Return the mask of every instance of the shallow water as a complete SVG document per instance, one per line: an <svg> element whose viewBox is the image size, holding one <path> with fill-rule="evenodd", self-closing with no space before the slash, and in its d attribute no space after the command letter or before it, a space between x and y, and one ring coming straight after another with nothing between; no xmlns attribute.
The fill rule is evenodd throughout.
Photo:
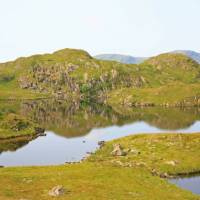
<svg viewBox="0 0 200 200"><path fill-rule="evenodd" d="M100 105L69 105L63 102L36 101L38 102L16 102L5 104L1 103L0 112L12 112L19 113L36 121L47 130L46 133L47 135L43 137L39 137L31 141L12 141L12 143L3 146L0 142L0 165L7 166L49 165L62 164L66 162L72 162L79 161L89 152L94 152L98 147L98 142L102 140L107 141L134 134L147 133L180 132L196 132L200 131L200 111L197 109L165 109L157 108L133 109L129 114L117 112L108 107Z"/></svg>
<svg viewBox="0 0 200 200"><path fill-rule="evenodd" d="M171 179L168 181L184 189L189 190L196 194L199 194L200 196L200 176L196 176L192 177L188 177L182 178Z"/></svg>

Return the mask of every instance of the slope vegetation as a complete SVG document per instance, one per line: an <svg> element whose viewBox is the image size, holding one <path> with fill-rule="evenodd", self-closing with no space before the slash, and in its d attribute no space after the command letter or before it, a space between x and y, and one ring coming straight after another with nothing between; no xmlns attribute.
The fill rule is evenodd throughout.
<svg viewBox="0 0 200 200"><path fill-rule="evenodd" d="M52 54L36 55L30 57L17 59L16 61L0 64L0 99L25 99L48 98L52 97L58 99L63 99L81 101L101 101L106 102L107 98L110 105L115 104L121 104L125 101L127 105L139 105L148 104L155 105L172 104L178 106L183 105L185 101L189 105L199 105L200 66L197 62L182 54L163 54L149 59L138 65L130 64L124 64L113 61L105 61L94 59L86 52L82 50L68 49L63 49ZM118 94L123 94L118 98L116 98Z"/></svg>
<svg viewBox="0 0 200 200"><path fill-rule="evenodd" d="M151 58L138 66L138 70L139 70L143 79L148 84L141 88L120 88L122 89L112 91L108 96L108 103L113 106L118 104L129 106L153 106L157 105L162 106L196 106L200 105L200 95L199 91L200 87L200 65L191 59L184 55L180 54L163 54L156 57Z"/></svg>
<svg viewBox="0 0 200 200"><path fill-rule="evenodd" d="M121 63L113 62L99 61L91 57L87 52L81 50L67 49L63 49L52 54L38 55L32 56L30 57L17 59L16 61L3 64L0 65L0 78L1 98L9 98L9 95L14 98L26 98L26 94L31 98L37 98L41 96L46 97L52 96L52 97L65 99L74 98L82 99L95 96L101 96L107 91L115 88L132 86L137 85L137 77L133 66L120 64Z"/></svg>
<svg viewBox="0 0 200 200"><path fill-rule="evenodd" d="M0 183L1 181L0 196L0 200L11 200L26 199L33 200L38 199L43 200L56 199L49 195L49 191L56 186L61 185L64 190L64 194L59 195L58 199L63 200L65 199L74 200L78 199L83 200L93 199L98 200L106 199L129 200L137 199L142 200L161 200L200 200L199 196L195 195L188 191L179 188L171 184L166 180L159 177L165 177L169 175L174 175L198 172L200 162L199 158L200 154L199 144L200 140L199 134L168 134L158 135L141 135L128 137L106 143L101 149L82 163L70 164L58 166L36 167L0 168ZM126 155L122 156L115 156L111 154L115 145L120 143Z"/></svg>

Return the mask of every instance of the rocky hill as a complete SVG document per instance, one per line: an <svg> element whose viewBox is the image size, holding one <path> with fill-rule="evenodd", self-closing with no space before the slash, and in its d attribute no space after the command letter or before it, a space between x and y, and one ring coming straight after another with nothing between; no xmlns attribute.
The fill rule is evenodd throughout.
<svg viewBox="0 0 200 200"><path fill-rule="evenodd" d="M140 80L135 72L135 68L132 66L114 62L103 61L94 59L86 52L82 50L69 49L65 49L52 53L54 54L36 55L25 58L20 58L15 61L2 64L0 64L0 94L1 98L14 98L23 97L29 98L45 96L47 97L51 96L62 99L77 98L82 99L96 97L96 96L100 97L108 91L116 88L123 87L138 86Z"/></svg>
<svg viewBox="0 0 200 200"><path fill-rule="evenodd" d="M197 62L186 56L182 54L162 54L158 56L150 58L138 66L138 70L142 79L147 84L140 88L121 88L121 89L112 91L109 95L107 103L113 106L123 105L126 106L156 106L154 105L161 106L194 106L192 105L199 106L200 104L200 66Z"/></svg>
<svg viewBox="0 0 200 200"><path fill-rule="evenodd" d="M173 91L176 91L176 86L187 88L188 95L183 97L191 97L190 92L195 98L199 99L198 89L193 88L198 88L200 81L200 68L198 63L185 55L176 53L170 54L163 54L149 59L140 64L125 64L113 61L105 61L96 59L92 57L86 52L82 50L68 49L63 49L52 54L36 55L24 58L20 58L12 62L0 64L0 99L26 99L47 98L52 97L58 99L63 99L81 101L97 101L106 102L108 98L116 97L116 94L123 94L124 101L128 102L128 96L133 95L132 101L136 101L134 95L139 95L136 103L130 103L136 105L147 103L152 105L156 102L142 102L142 96L146 95L150 96L158 91L162 91L161 86L165 92L169 91L169 98L174 98L175 94L171 94L170 89L173 88ZM114 98L115 104L120 98ZM158 102L168 103L162 101ZM180 104L176 102L178 106Z"/></svg>

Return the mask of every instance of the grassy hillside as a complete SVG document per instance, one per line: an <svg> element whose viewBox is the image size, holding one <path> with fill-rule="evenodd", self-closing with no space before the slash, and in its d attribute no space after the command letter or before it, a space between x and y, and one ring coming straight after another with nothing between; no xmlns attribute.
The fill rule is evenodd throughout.
<svg viewBox="0 0 200 200"><path fill-rule="evenodd" d="M17 59L16 61L0 64L0 99L23 99L46 98L51 97L59 99L92 101L104 101L108 95L110 104L124 102L131 100L130 104L139 103L137 104L148 103L158 105L167 103L178 104L188 98L195 99L190 102L192 104L198 102L199 96L198 92L200 80L200 66L197 62L182 54L163 54L149 59L138 65L134 65L124 64L112 61L107 61L97 60L93 58L86 52L82 50L67 49L63 49L52 54L36 55L30 57ZM164 98L160 95L167 94ZM119 99L115 98L120 94Z"/></svg>
<svg viewBox="0 0 200 200"><path fill-rule="evenodd" d="M179 81L187 84L194 83L200 83L200 66L198 63L186 56L181 54L161 54L161 55L154 57L151 58L147 60L143 63L139 65L140 70L142 71L143 76L147 79L151 86L159 86L167 84L175 81Z"/></svg>
<svg viewBox="0 0 200 200"><path fill-rule="evenodd" d="M188 50L177 50L171 53L180 53L186 55L194 60L200 64L200 53L194 51Z"/></svg>
<svg viewBox="0 0 200 200"><path fill-rule="evenodd" d="M118 90L113 91L108 95L109 97L107 101L109 105L114 106L120 105L137 107L138 106L164 106L168 107L187 106L199 106L200 104L200 84L183 84L179 82L174 82L167 85L159 87L149 88L136 89L134 88L125 88Z"/></svg>
<svg viewBox="0 0 200 200"><path fill-rule="evenodd" d="M0 65L0 76L1 98L7 98L12 93L13 98L24 97L29 94L31 99L33 93L37 99L39 96L52 96L57 98L68 99L73 97L78 98L86 98L94 96L101 96L105 91L122 86L134 85L136 77L133 67L129 65L125 65L115 62L98 61L92 58L87 52L81 50L65 49L52 54L38 55L32 56L30 57L17 59L16 61L3 64Z"/></svg>
<svg viewBox="0 0 200 200"><path fill-rule="evenodd" d="M1 184L0 191L0 200L11 200L26 199L33 200L37 199L44 200L55 199L49 196L48 192L55 186L62 185L66 192L57 199L81 200L95 199L100 200L104 199L131 200L133 199L146 200L152 199L157 200L200 200L199 196L195 195L188 191L179 188L171 184L166 180L159 177L162 174L175 174L193 172L199 169L199 159L200 154L199 149L199 145L200 139L199 134L169 134L161 135L144 135L128 137L113 141L108 143L99 150L87 160L79 164L64 165L60 166L36 167L0 168L0 180ZM127 153L125 156L112 156L113 144L120 144Z"/></svg>
<svg viewBox="0 0 200 200"><path fill-rule="evenodd" d="M141 88L122 88L118 90L114 90L108 94L108 104L114 106L119 104L127 106L153 106L157 105L164 106L191 106L200 104L200 95L199 91L200 87L200 65L191 59L181 54L163 54L156 57L151 58L138 66L140 72L147 85Z"/></svg>
<svg viewBox="0 0 200 200"><path fill-rule="evenodd" d="M184 174L195 173L195 172L199 173L200 169L200 161L198 158L200 154L199 148L200 136L199 134L175 134L160 134L136 135L130 136L112 141L107 143L103 148L99 150L93 155L88 159L91 161L103 163L106 165L114 165L124 166L141 167L157 173L157 175L167 174L170 175ZM111 153L115 144L120 144L122 148L123 148L127 155L119 157L113 157ZM173 161L175 162L168 162Z"/></svg>

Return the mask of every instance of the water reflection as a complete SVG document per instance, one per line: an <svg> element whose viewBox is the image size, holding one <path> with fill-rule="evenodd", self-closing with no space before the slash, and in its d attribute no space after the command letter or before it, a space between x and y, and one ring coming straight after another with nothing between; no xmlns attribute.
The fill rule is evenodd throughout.
<svg viewBox="0 0 200 200"><path fill-rule="evenodd" d="M22 147L29 143L30 140L31 142L32 138L22 137L23 138L12 139L0 141L0 155L3 152L8 151L13 152L17 150L17 149Z"/></svg>
<svg viewBox="0 0 200 200"><path fill-rule="evenodd" d="M98 104L70 103L65 102L44 100L40 101L10 102L5 103L0 102L0 119L7 113L13 112L35 121L46 129L47 137L40 137L32 141L30 139L13 140L4 142L0 140L0 165L5 165L9 166L18 165L36 165L61 164L67 161L78 161L89 151L93 151L98 147L97 143L101 140L110 140L137 133L157 133L173 131L186 132L196 132L200 131L200 124L199 120L200 116L200 110L197 108L175 108L171 109L163 108L137 108L122 112L119 110L113 110L111 107Z"/></svg>
<svg viewBox="0 0 200 200"><path fill-rule="evenodd" d="M192 177L190 177L180 178L172 179L168 180L172 183L173 183L182 188L185 189L189 190L196 194L199 194L200 196L200 176L196 176Z"/></svg>
<svg viewBox="0 0 200 200"><path fill-rule="evenodd" d="M121 126L127 124L139 121L143 121L147 123L160 129L172 130L188 128L196 121L200 119L200 108L170 108L172 109L154 107L150 108L136 108L127 113L125 112L119 112L107 106L99 104L84 104L72 103L53 101L36 101L34 102L25 102L21 104L20 109L20 113L38 122L48 130L54 131L56 133L68 137L74 137L84 135L86 135L91 129L99 127L105 127L115 125Z"/></svg>

